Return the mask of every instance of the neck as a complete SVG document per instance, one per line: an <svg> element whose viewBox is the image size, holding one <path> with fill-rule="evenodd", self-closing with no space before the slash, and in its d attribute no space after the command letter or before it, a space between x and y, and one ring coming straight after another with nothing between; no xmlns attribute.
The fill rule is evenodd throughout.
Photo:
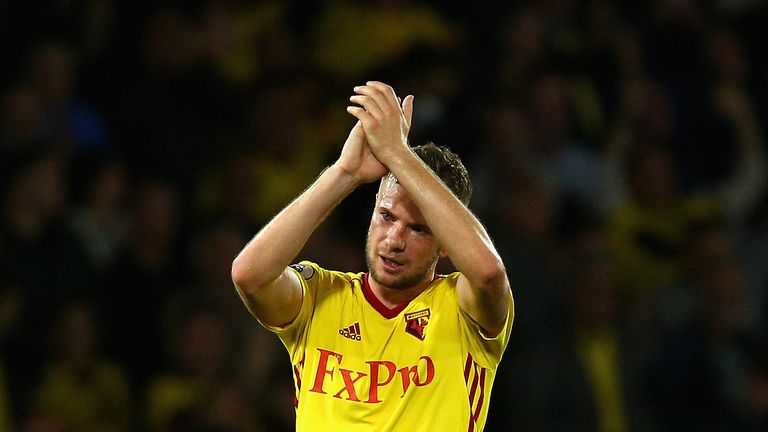
<svg viewBox="0 0 768 432"><path fill-rule="evenodd" d="M368 282L372 292L383 305L390 309L409 302L429 287L433 279L434 270L418 284L410 288L400 289L388 287L377 282L374 278L369 276Z"/></svg>

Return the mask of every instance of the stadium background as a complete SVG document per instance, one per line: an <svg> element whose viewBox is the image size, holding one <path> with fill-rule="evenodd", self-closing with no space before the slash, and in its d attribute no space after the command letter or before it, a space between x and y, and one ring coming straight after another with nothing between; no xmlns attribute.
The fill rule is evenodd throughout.
<svg viewBox="0 0 768 432"><path fill-rule="evenodd" d="M768 109L768 49L763 35L768 9L762 1L697 0L500 2L376 1L221 1L7 0L0 3L0 191L0 431L276 431L293 429L292 381L288 357L276 338L259 328L239 302L229 278L230 261L250 237L336 157L353 122L344 109L353 86L373 78L391 83L400 95L416 94L412 143L432 140L461 154L477 187L471 206L487 226L507 266L517 305L516 326L494 387L487 429L548 431L765 430L768 426L768 217L764 134ZM374 190L371 185L353 193L311 239L302 256L332 268L362 270L364 237Z"/></svg>

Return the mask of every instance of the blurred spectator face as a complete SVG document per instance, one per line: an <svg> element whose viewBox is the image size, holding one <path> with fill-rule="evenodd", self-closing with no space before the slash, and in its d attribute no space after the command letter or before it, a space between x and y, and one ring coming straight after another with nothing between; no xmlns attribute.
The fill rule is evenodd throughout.
<svg viewBox="0 0 768 432"><path fill-rule="evenodd" d="M439 128L450 120L446 118L448 111L448 103L455 98L460 85L460 80L456 68L441 61L439 61L427 67L424 67L403 83L402 87L409 89L417 88L420 100L418 109L414 111L411 132L412 137L424 134L428 135L433 128Z"/></svg>
<svg viewBox="0 0 768 432"><path fill-rule="evenodd" d="M710 266L705 282L704 293L707 297L707 303L712 310L719 309L725 312L737 310L741 303L743 291L743 276L738 266L735 262L729 260L715 266Z"/></svg>
<svg viewBox="0 0 768 432"><path fill-rule="evenodd" d="M614 52L617 57L621 69L625 75L635 75L639 73L643 70L643 66L644 54L642 45L637 34L628 29L618 28L613 28L610 41L614 43Z"/></svg>
<svg viewBox="0 0 768 432"><path fill-rule="evenodd" d="M59 351L67 361L76 366L87 366L87 362L91 360L96 350L97 341L96 326L92 312L86 305L77 303L66 308L62 313L56 327L57 343Z"/></svg>
<svg viewBox="0 0 768 432"><path fill-rule="evenodd" d="M698 22L702 19L702 9L697 0L659 0L654 3L654 15L657 20L661 22L669 22L683 24L694 24Z"/></svg>
<svg viewBox="0 0 768 432"><path fill-rule="evenodd" d="M205 47L205 52L209 55L213 57L224 55L234 48L237 42L238 35L236 31L237 27L235 19L235 13L229 9L228 4L222 4L219 2L210 1L205 3L204 7L200 32L200 44Z"/></svg>
<svg viewBox="0 0 768 432"><path fill-rule="evenodd" d="M23 306L23 299L18 289L1 285L0 283L0 344L6 335L12 330L15 323L20 316Z"/></svg>
<svg viewBox="0 0 768 432"><path fill-rule="evenodd" d="M253 218L253 202L249 199L244 199L244 197L253 197L258 195L258 191L257 187L259 179L257 175L258 158L252 155L246 154L238 154L228 160L220 172L222 177L221 182L221 186L218 191L220 195L220 200L219 204L224 214L242 221L250 222Z"/></svg>
<svg viewBox="0 0 768 432"><path fill-rule="evenodd" d="M122 205L127 191L127 181L125 169L120 163L116 162L107 165L102 168L98 175L90 185L88 201L93 205L101 205L110 208L115 208Z"/></svg>
<svg viewBox="0 0 768 432"><path fill-rule="evenodd" d="M533 133L530 126L530 119L526 112L519 106L510 102L502 102L490 107L488 113L485 117L486 121L486 130L487 142L500 159L499 162L506 160L513 160L520 156L522 149L529 145L533 140Z"/></svg>
<svg viewBox="0 0 768 432"><path fill-rule="evenodd" d="M552 232L554 221L553 199L552 194L540 179L531 174L518 172L513 175L508 174L507 180L502 183L505 187L500 189L501 193L497 208L499 217L512 234L523 239L540 240L548 238Z"/></svg>
<svg viewBox="0 0 768 432"><path fill-rule="evenodd" d="M577 326L588 329L604 328L612 325L616 322L618 307L618 278L614 264L610 259L610 247L603 231L597 228L585 228L576 238L570 253L571 265L573 269L572 284L566 297L570 302L571 317Z"/></svg>
<svg viewBox="0 0 768 432"><path fill-rule="evenodd" d="M744 276L739 266L732 260L725 260L716 264L712 264L701 270L701 303L704 315L709 319L710 329L717 335L728 335L741 330L743 322Z"/></svg>
<svg viewBox="0 0 768 432"><path fill-rule="evenodd" d="M617 309L617 303L616 276L613 267L608 261L598 260L579 267L575 282L571 288L571 295L573 319L579 326L590 329L603 328L615 324Z"/></svg>
<svg viewBox="0 0 768 432"><path fill-rule="evenodd" d="M504 37L506 45L506 54L515 58L519 61L526 64L533 63L543 56L544 52L544 21L536 9L531 7L513 15L512 20L512 25L504 27L508 29Z"/></svg>
<svg viewBox="0 0 768 432"><path fill-rule="evenodd" d="M251 410L250 403L247 392L241 385L232 382L228 382L216 391L208 408L208 423L222 431L229 431L248 430L248 423L250 418Z"/></svg>
<svg viewBox="0 0 768 432"><path fill-rule="evenodd" d="M146 64L150 71L159 72L179 72L194 64L205 47L198 42L200 38L190 22L178 11L171 9L162 9L155 12L150 19L147 27L145 52L146 58Z"/></svg>
<svg viewBox="0 0 768 432"><path fill-rule="evenodd" d="M210 377L222 371L223 362L227 355L225 330L223 320L215 314L206 312L195 312L186 322L178 341L179 347L178 353L184 369L200 376Z"/></svg>
<svg viewBox="0 0 768 432"><path fill-rule="evenodd" d="M640 143L648 143L652 145L668 143L672 135L674 126L674 116L672 106L668 95L662 87L645 76L636 76L636 71L631 72L632 77L624 81L621 96L622 109L633 122L636 136L635 140ZM626 66L631 67L631 63L640 59L634 58L628 58L623 60L629 62ZM640 53L632 53L630 57Z"/></svg>
<svg viewBox="0 0 768 432"><path fill-rule="evenodd" d="M568 104L569 99L566 90L563 78L555 75L550 75L541 78L534 86L531 96L531 105L538 124L544 134L555 135L555 138L562 137L566 137L571 126L571 113ZM564 144L557 139L553 142L548 144L552 145Z"/></svg>
<svg viewBox="0 0 768 432"><path fill-rule="evenodd" d="M246 236L233 226L227 225L220 225L202 234L196 246L194 259L200 275L204 281L213 286L226 286L227 290L226 294L231 298L231 263L247 241Z"/></svg>
<svg viewBox="0 0 768 432"><path fill-rule="evenodd" d="M728 259L734 256L734 246L732 241L725 232L721 229L712 228L703 230L695 235L689 242L689 254L688 258L690 267L693 272L697 272L710 266Z"/></svg>
<svg viewBox="0 0 768 432"><path fill-rule="evenodd" d="M601 41L608 42L614 37L621 21L617 16L616 9L611 1L592 1L587 8L590 26L587 30L591 35L594 41Z"/></svg>
<svg viewBox="0 0 768 432"><path fill-rule="evenodd" d="M282 156L298 150L299 144L301 144L301 132L306 120L309 109L307 105L312 91L312 85L304 80L289 84L282 84L267 89L259 95L250 114L251 135L253 140L260 143L262 150L271 156L277 155Z"/></svg>
<svg viewBox="0 0 768 432"><path fill-rule="evenodd" d="M710 39L708 49L711 65L720 77L727 80L734 80L739 81L745 77L748 67L741 44L734 34L726 31L719 31Z"/></svg>
<svg viewBox="0 0 768 432"><path fill-rule="evenodd" d="M768 422L768 370L766 370L767 365L762 365L762 367L755 370L748 376L747 385L747 392L748 402L754 414L765 422Z"/></svg>
<svg viewBox="0 0 768 432"><path fill-rule="evenodd" d="M276 71L282 71L301 68L302 60L301 56L303 51L301 46L302 42L298 39L294 33L282 28L275 28L259 37L259 46L258 46L260 61L265 62L264 67L269 70Z"/></svg>
<svg viewBox="0 0 768 432"><path fill-rule="evenodd" d="M72 50L61 43L52 43L41 47L33 55L30 67L31 81L38 90L40 95L44 96L50 103L62 103L69 100L75 85L75 62Z"/></svg>
<svg viewBox="0 0 768 432"><path fill-rule="evenodd" d="M177 231L179 212L174 191L169 184L162 182L155 182L143 186L139 189L136 202L136 214L135 218L136 230L141 239L163 244L171 243Z"/></svg>
<svg viewBox="0 0 768 432"><path fill-rule="evenodd" d="M12 88L4 97L2 107L2 122L1 124L3 137L7 141L12 143L17 142L25 143L39 139L43 130L42 125L43 112L42 109L42 101L38 92L31 85L21 85Z"/></svg>
<svg viewBox="0 0 768 432"><path fill-rule="evenodd" d="M272 379L271 373L277 361L282 361L281 357L283 350L282 344L269 334L258 329L249 331L244 348L240 350L242 356L243 380L252 388L257 388L266 386L269 379Z"/></svg>
<svg viewBox="0 0 768 432"><path fill-rule="evenodd" d="M21 432L63 432L65 431L64 427L59 424L56 419L50 417L39 413L32 413L23 420L23 424L21 428Z"/></svg>
<svg viewBox="0 0 768 432"><path fill-rule="evenodd" d="M60 211L66 200L65 183L66 185L65 159L61 152L51 151L19 172L11 181L8 198L10 205L22 209L27 212L31 212L44 218L50 218Z"/></svg>
<svg viewBox="0 0 768 432"><path fill-rule="evenodd" d="M630 172L630 184L635 200L641 204L651 206L668 204L676 201L678 197L677 181L674 164L671 155L664 149L656 147L647 149L635 160Z"/></svg>

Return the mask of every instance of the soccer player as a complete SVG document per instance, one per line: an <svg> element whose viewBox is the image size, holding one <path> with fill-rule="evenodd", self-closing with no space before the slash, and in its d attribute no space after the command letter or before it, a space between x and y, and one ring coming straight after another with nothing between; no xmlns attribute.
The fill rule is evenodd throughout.
<svg viewBox="0 0 768 432"><path fill-rule="evenodd" d="M466 207L471 191L467 171L454 153L432 144L411 149L406 141L413 110L413 96L407 96L401 105L391 86L374 81L355 87L348 112L358 119L336 160L309 188L283 210L250 241L233 262L232 277L243 302L261 324L278 335L289 351L294 374L298 431L313 431L325 426L335 431L478 431L484 428L495 371L508 341L513 318L513 302L505 268L484 227ZM381 179L366 245L367 274L326 270L309 261L290 265L318 225L355 187ZM445 276L435 273L438 258L448 256L459 271Z"/></svg>

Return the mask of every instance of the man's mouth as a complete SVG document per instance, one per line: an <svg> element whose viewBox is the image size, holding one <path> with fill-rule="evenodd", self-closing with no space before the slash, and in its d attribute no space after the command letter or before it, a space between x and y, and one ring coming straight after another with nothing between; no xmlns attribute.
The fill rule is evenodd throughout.
<svg viewBox="0 0 768 432"><path fill-rule="evenodd" d="M385 269L389 271L394 272L399 270L403 267L403 263L392 258L390 258L380 255L381 260Z"/></svg>

